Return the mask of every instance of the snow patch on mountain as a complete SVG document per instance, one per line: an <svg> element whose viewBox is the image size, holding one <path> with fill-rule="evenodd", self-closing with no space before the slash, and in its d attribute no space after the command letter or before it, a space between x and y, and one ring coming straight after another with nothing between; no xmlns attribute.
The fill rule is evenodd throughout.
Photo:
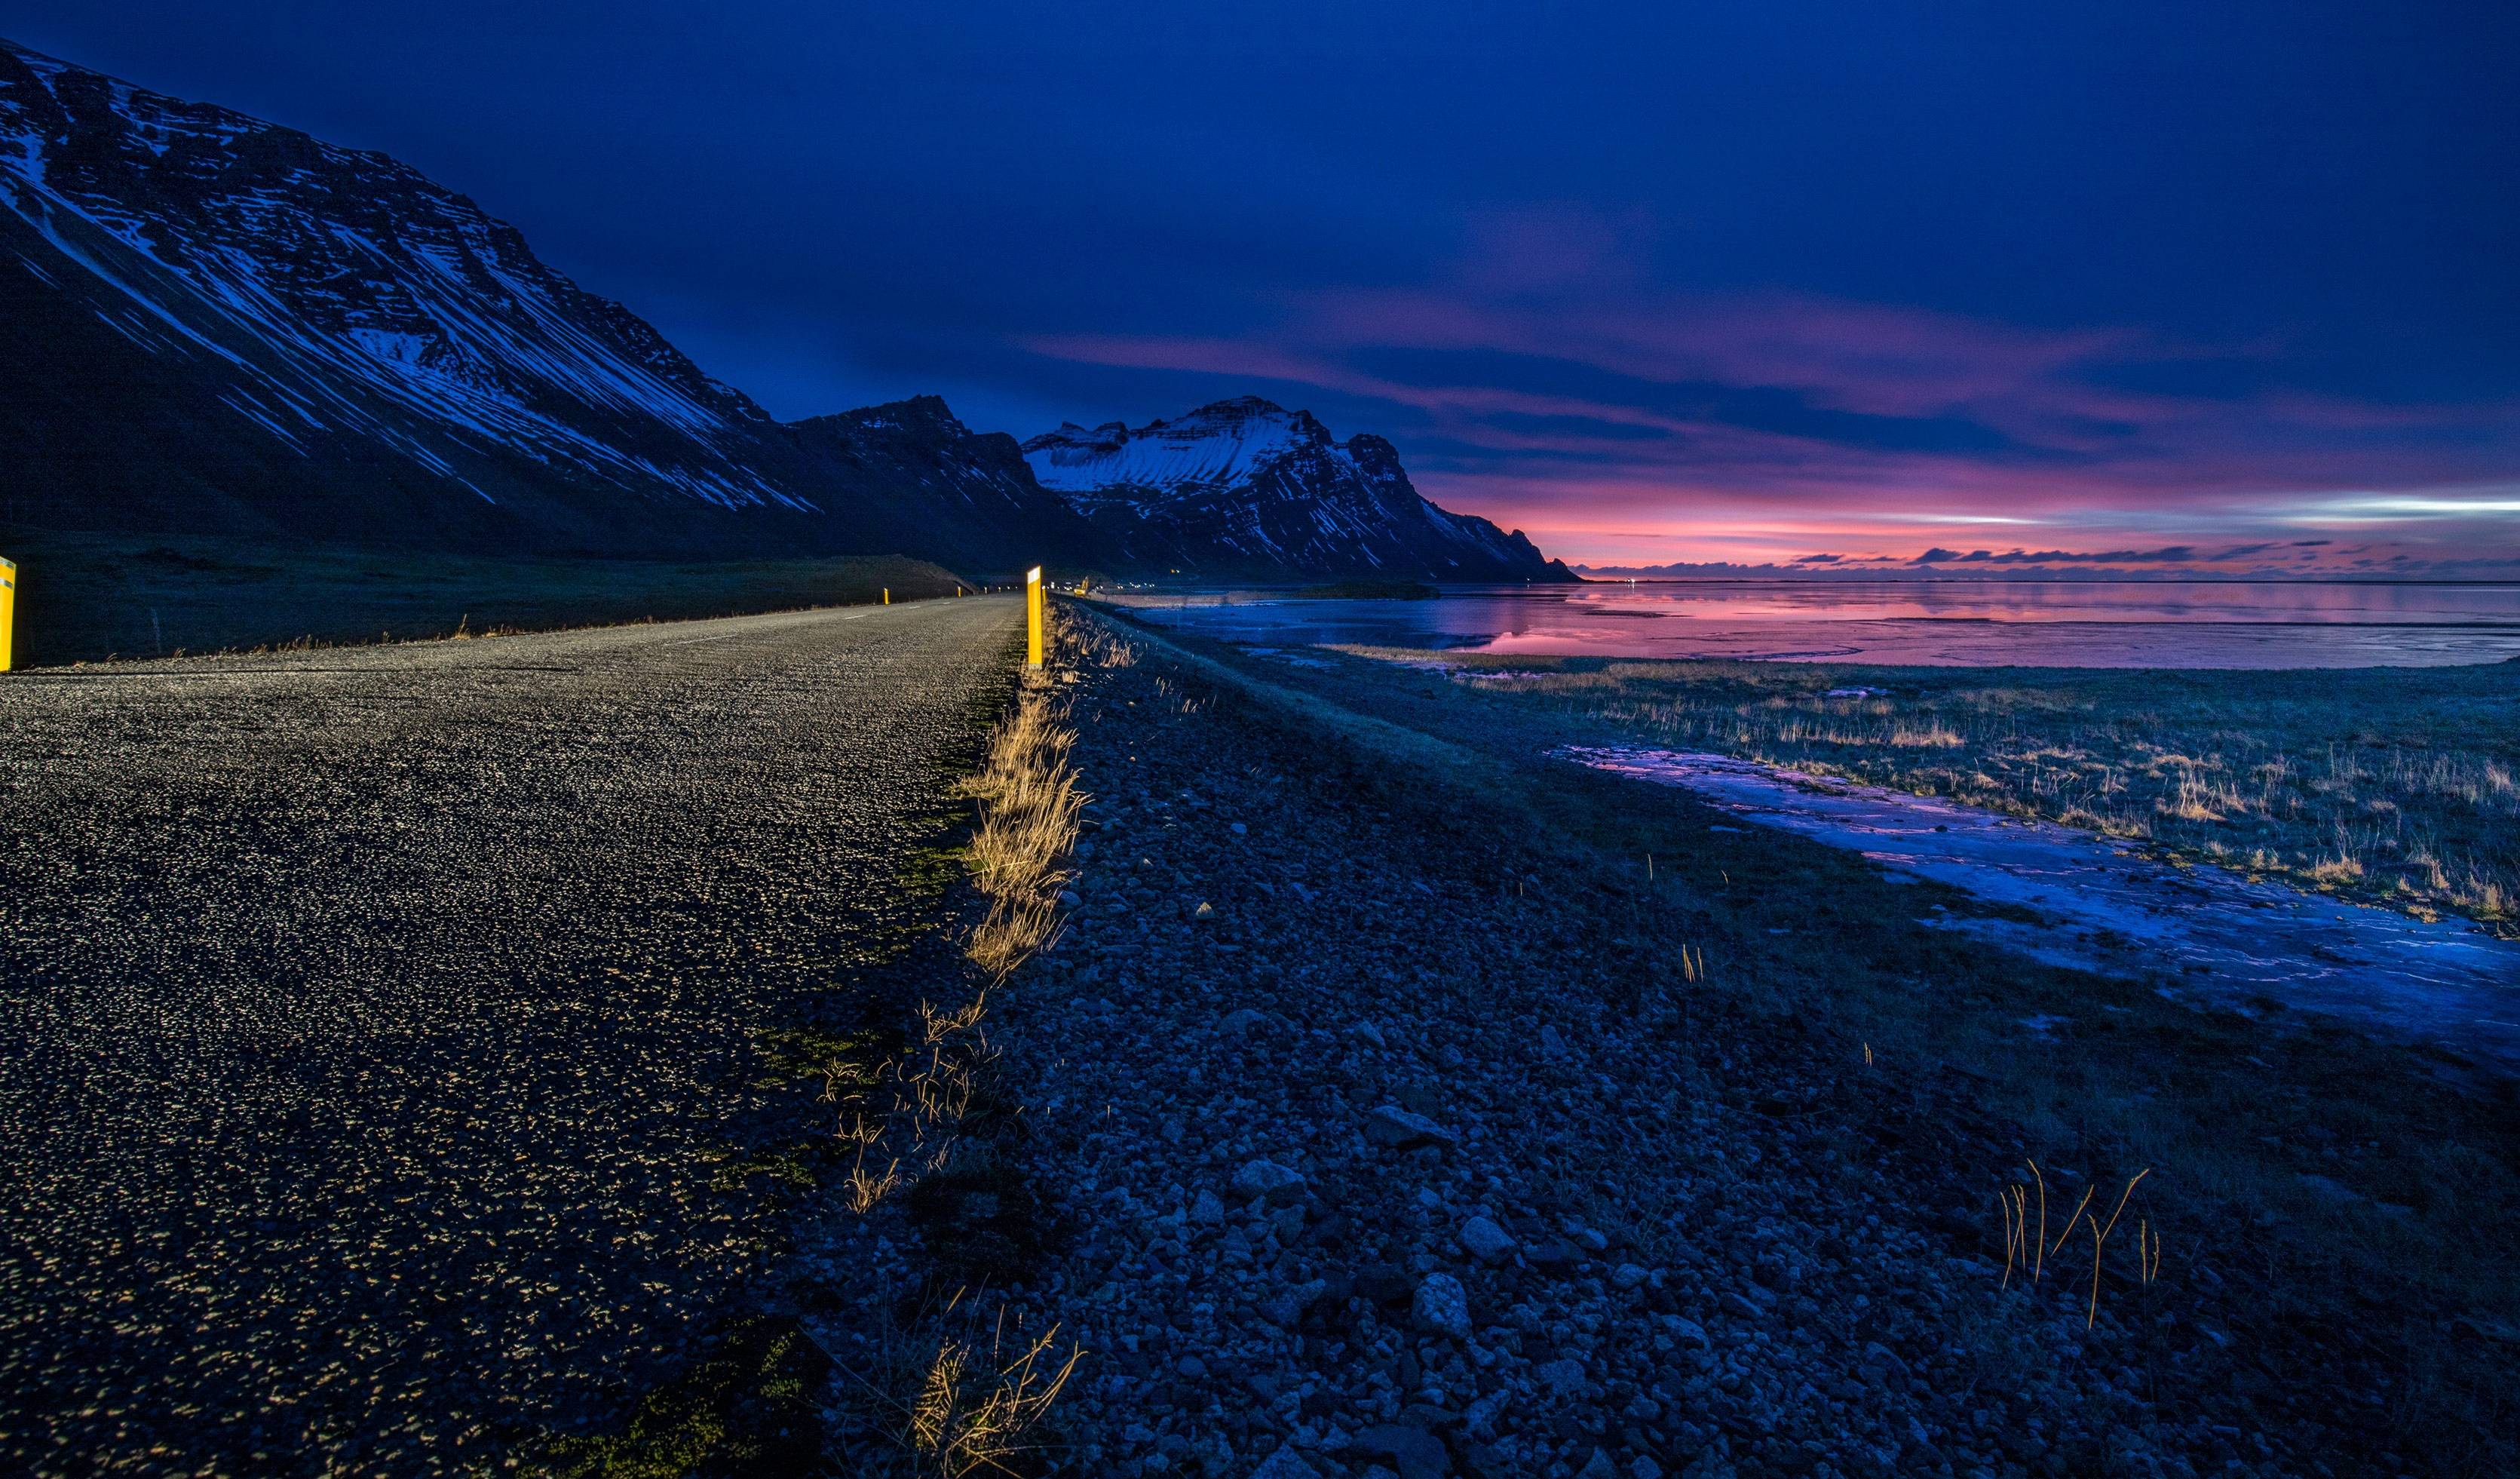
<svg viewBox="0 0 2520 1479"><path fill-rule="evenodd" d="M1024 444L1025 457L1041 483L1082 505L1133 493L1173 493L1189 487L1234 485L1300 446L1329 446L1329 433L1307 413L1290 413L1256 396L1209 405L1172 422L1158 421L1133 431L1117 421L1090 430L1070 423Z"/></svg>
<svg viewBox="0 0 2520 1479"><path fill-rule="evenodd" d="M1485 519L1444 512L1416 493L1390 442L1366 434L1339 443L1310 412L1292 411L1247 395L1134 429L1115 422L1089 428L1071 422L1023 443L1024 457L1041 483L1067 500L1138 562L1185 574L1238 578L1348 573L1472 581L1569 578L1517 532L1509 536Z"/></svg>
<svg viewBox="0 0 2520 1479"><path fill-rule="evenodd" d="M436 471L451 467L442 453L416 451L434 432L481 452L508 452L643 491L659 484L720 506L803 505L727 452L726 434L769 425L757 406L705 376L619 305L592 296L533 257L517 232L405 166L223 110L170 99L0 42L0 205L29 225L63 259L37 270L47 282L72 266L105 291L97 316L155 354L209 353L251 385L222 402L268 430L274 423L244 405L286 399L326 431L382 442ZM115 299L154 322L140 326ZM681 442L659 444L659 426Z"/></svg>

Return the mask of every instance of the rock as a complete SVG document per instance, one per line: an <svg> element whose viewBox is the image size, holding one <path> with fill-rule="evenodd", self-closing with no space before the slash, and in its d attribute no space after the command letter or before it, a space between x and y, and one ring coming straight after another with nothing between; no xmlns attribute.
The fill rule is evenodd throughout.
<svg viewBox="0 0 2520 1479"><path fill-rule="evenodd" d="M1510 1388L1501 1388L1471 1403L1463 1415L1463 1431L1473 1437L1487 1437L1493 1434L1496 1422L1510 1400Z"/></svg>
<svg viewBox="0 0 2520 1479"><path fill-rule="evenodd" d="M1328 1281L1314 1278L1261 1302L1258 1308L1263 1317L1282 1328L1292 1328L1299 1324L1305 1312L1325 1296L1328 1289Z"/></svg>
<svg viewBox="0 0 2520 1479"><path fill-rule="evenodd" d="M1539 1036L1540 1048L1544 1054L1554 1057L1567 1056L1570 1051L1564 1039L1552 1024L1543 1024Z"/></svg>
<svg viewBox="0 0 2520 1479"><path fill-rule="evenodd" d="M1576 1479L1619 1479L1618 1471L1615 1463L1603 1449L1596 1447L1587 1462L1577 1472Z"/></svg>
<svg viewBox="0 0 2520 1479"><path fill-rule="evenodd" d="M1433 1120L1392 1104L1384 1104L1369 1112L1364 1128L1368 1141L1388 1148L1406 1149L1426 1144L1452 1144L1458 1143L1456 1137Z"/></svg>
<svg viewBox="0 0 2520 1479"><path fill-rule="evenodd" d="M1359 1021L1352 1030L1355 1036L1368 1042L1376 1048L1384 1048L1388 1045L1378 1027L1371 1021Z"/></svg>
<svg viewBox="0 0 2520 1479"><path fill-rule="evenodd" d="M1532 1246L1526 1253L1525 1258L1533 1267L1550 1272L1563 1271L1581 1262L1581 1254L1572 1244L1564 1240L1552 1238L1544 1240Z"/></svg>
<svg viewBox="0 0 2520 1479"><path fill-rule="evenodd" d="M1240 1036L1266 1024L1268 1019L1265 1013L1245 1007L1227 1014L1219 1023L1219 1030L1229 1035Z"/></svg>
<svg viewBox="0 0 2520 1479"><path fill-rule="evenodd" d="M1514 1239L1499 1225L1488 1217L1476 1216L1466 1221L1460 1230L1459 1238L1463 1248L1473 1256L1490 1265L1501 1263L1510 1256L1517 1245Z"/></svg>
<svg viewBox="0 0 2520 1479"><path fill-rule="evenodd" d="M1631 1479L1662 1479L1664 1472L1661 1466L1650 1457L1645 1456L1638 1456L1630 1465L1628 1472Z"/></svg>
<svg viewBox="0 0 2520 1479"><path fill-rule="evenodd" d="M1196 1380L1204 1378L1208 1372L1208 1368L1203 1360L1193 1355L1181 1357L1175 1365L1178 1373L1188 1379Z"/></svg>
<svg viewBox="0 0 2520 1479"><path fill-rule="evenodd" d="M1266 1159L1255 1159L1242 1166L1234 1176L1233 1188L1243 1197L1282 1203L1299 1199L1307 1183L1301 1173Z"/></svg>
<svg viewBox="0 0 2520 1479"><path fill-rule="evenodd" d="M1642 1267L1634 1264L1621 1264L1612 1273L1610 1280L1613 1287L1622 1291L1631 1290L1644 1283L1649 1277L1648 1272Z"/></svg>
<svg viewBox="0 0 2520 1479"><path fill-rule="evenodd" d="M1210 920L1215 917L1215 911L1210 903L1200 902L1192 913L1192 918L1196 920Z"/></svg>
<svg viewBox="0 0 2520 1479"><path fill-rule="evenodd" d="M1539 1365L1534 1368L1533 1376L1552 1391L1560 1395L1581 1390L1587 1383L1588 1378L1582 1364L1572 1359L1563 1358Z"/></svg>
<svg viewBox="0 0 2520 1479"><path fill-rule="evenodd" d="M1419 1428L1396 1424L1389 1424L1367 1429L1356 1436L1347 1452L1366 1458L1387 1460L1402 1479L1443 1479L1451 1473L1450 1455L1439 1438Z"/></svg>
<svg viewBox="0 0 2520 1479"><path fill-rule="evenodd" d="M1284 1444L1250 1472L1249 1479L1319 1479L1318 1471L1292 1444Z"/></svg>
<svg viewBox="0 0 2520 1479"><path fill-rule="evenodd" d="M1246 835L1248 830L1246 824L1239 822L1234 822L1228 825L1230 831L1237 836Z"/></svg>
<svg viewBox="0 0 2520 1479"><path fill-rule="evenodd" d="M1466 1292L1459 1280L1448 1274L1429 1274L1418 1285L1413 1302L1413 1317L1421 1328L1457 1339L1468 1339L1471 1327Z"/></svg>
<svg viewBox="0 0 2520 1479"><path fill-rule="evenodd" d="M1213 1226L1222 1223L1225 1219L1227 1210L1222 1200L1211 1190L1202 1188L1190 1209L1190 1219L1194 1223Z"/></svg>

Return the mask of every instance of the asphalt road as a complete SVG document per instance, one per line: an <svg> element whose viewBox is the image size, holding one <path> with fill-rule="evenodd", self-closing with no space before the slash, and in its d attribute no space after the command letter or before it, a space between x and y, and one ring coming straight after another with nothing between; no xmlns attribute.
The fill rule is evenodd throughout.
<svg viewBox="0 0 2520 1479"><path fill-rule="evenodd" d="M764 1249L760 1197L711 1189L712 1160L751 1098L752 1039L797 992L825 987L919 917L898 876L905 854L932 835L949 761L973 736L975 705L1004 691L1020 606L995 598L463 642L22 673L0 681L0 1472L417 1473L491 1464L515 1433L592 1418L674 1369Z"/></svg>

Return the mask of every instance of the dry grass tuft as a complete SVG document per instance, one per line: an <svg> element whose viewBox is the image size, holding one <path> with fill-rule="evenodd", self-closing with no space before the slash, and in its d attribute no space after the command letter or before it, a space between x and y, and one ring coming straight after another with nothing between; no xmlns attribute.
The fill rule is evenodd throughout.
<svg viewBox="0 0 2520 1479"><path fill-rule="evenodd" d="M1001 979L1055 936L1058 928L1058 892L1068 876L1063 867L1076 838L1086 795L1077 786L1078 774L1070 758L1076 733L1068 726L1065 705L1052 696L1046 685L1032 685L1018 697L1014 711L993 737L983 770L965 784L965 792L978 800L980 816L967 852L971 877L990 904L967 946L968 956L994 979ZM1060 624L1053 622L1054 643Z"/></svg>
<svg viewBox="0 0 2520 1479"><path fill-rule="evenodd" d="M1070 1344L1063 1356L1058 1350L1058 1325L1025 1341L1019 1333L1010 1343L1002 1308L987 1352L957 1338L939 1339L910 1418L909 1436L925 1471L950 1479L982 1473L1013 1474L1011 1461L1026 1451L1028 1435L1054 1406L1081 1359L1083 1350Z"/></svg>

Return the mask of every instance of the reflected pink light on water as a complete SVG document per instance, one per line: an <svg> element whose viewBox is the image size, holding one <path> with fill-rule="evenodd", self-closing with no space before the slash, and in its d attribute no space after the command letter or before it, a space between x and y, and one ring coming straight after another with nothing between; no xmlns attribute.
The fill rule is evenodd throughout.
<svg viewBox="0 0 2520 1479"><path fill-rule="evenodd" d="M1890 664L2301 668L2484 663L2520 655L2520 585L1980 582L1857 584L1768 581L1464 590L1431 602L1308 601L1263 592L1181 594L1133 600L1150 617L1233 641L1279 647L1354 644L1528 655L1594 655L1669 659L1837 660Z"/></svg>

